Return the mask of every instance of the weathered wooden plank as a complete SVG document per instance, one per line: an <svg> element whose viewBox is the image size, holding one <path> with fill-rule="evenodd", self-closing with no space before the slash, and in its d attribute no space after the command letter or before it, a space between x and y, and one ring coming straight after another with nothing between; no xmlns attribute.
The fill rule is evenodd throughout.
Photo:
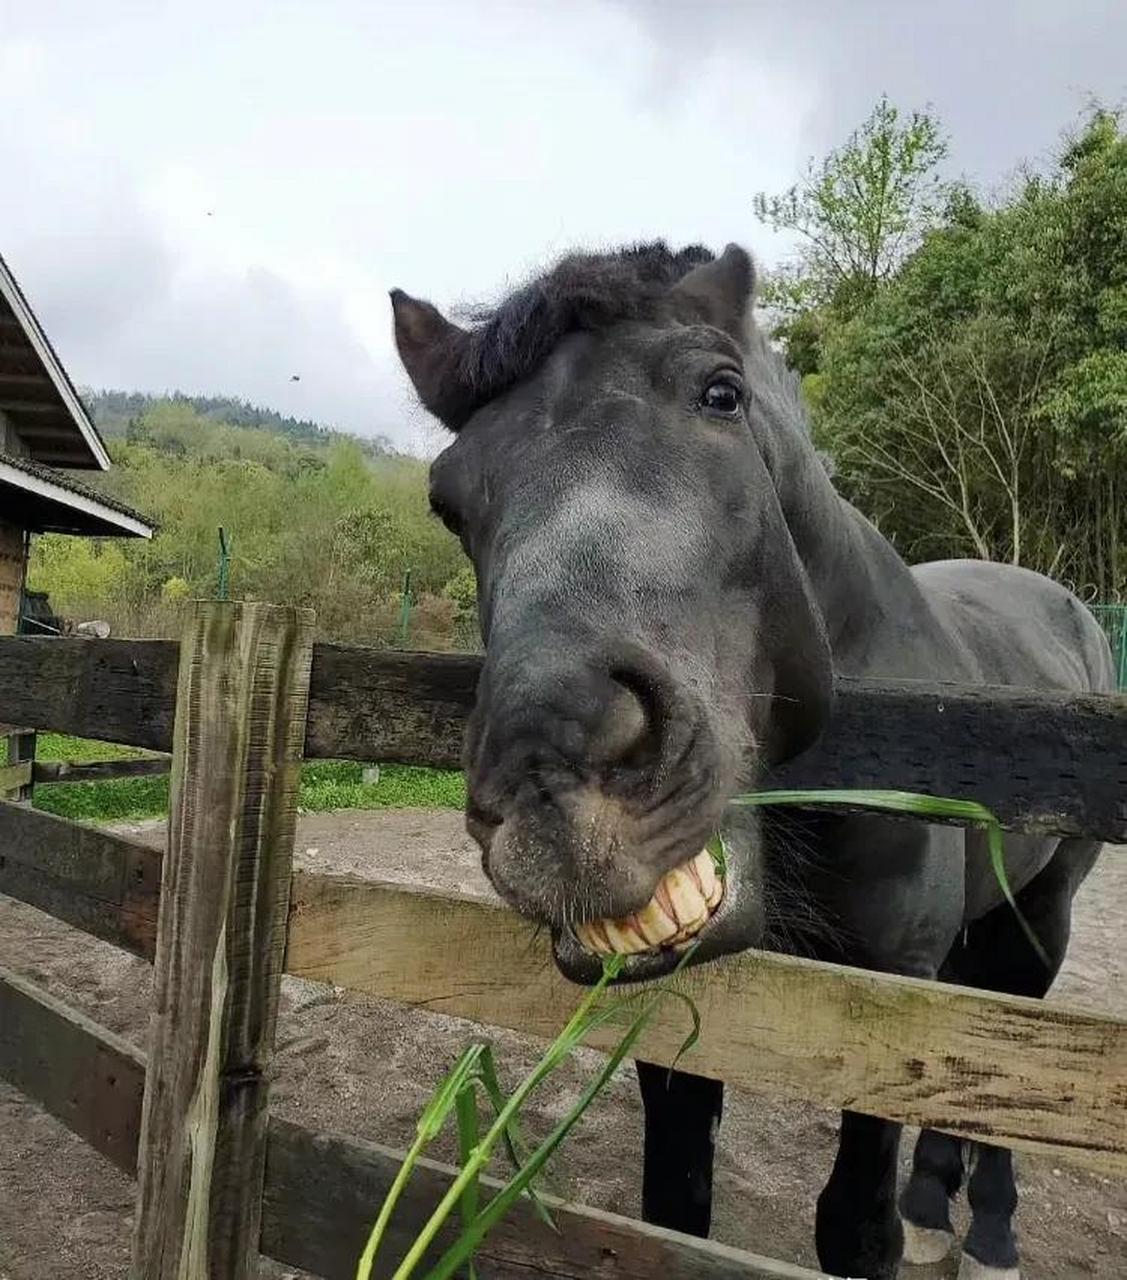
<svg viewBox="0 0 1127 1280"><path fill-rule="evenodd" d="M163 751L171 750L178 646L170 641L92 640L68 637L0 637L0 719L30 727Z"/></svg>
<svg viewBox="0 0 1127 1280"><path fill-rule="evenodd" d="M6 793L21 790L31 783L33 772L33 762L29 761L0 766L0 798Z"/></svg>
<svg viewBox="0 0 1127 1280"><path fill-rule="evenodd" d="M766 779L764 785L900 788L981 800L1013 828L1127 840L1127 698L1034 693L993 687L975 688L939 684L839 680L835 716L821 744ZM481 660L478 656L411 654L318 644L315 651L306 741L308 756L402 761L452 767L459 765L464 720L472 704ZM0 714L5 720L167 751L170 747L177 646L168 642L0 637Z"/></svg>
<svg viewBox="0 0 1127 1280"><path fill-rule="evenodd" d="M138 1049L70 1009L32 983L0 969L0 1074L128 1174L135 1173L145 1071L145 1058ZM319 1135L274 1117L269 1124L260 1249L265 1253L333 1280L351 1280L372 1219L402 1159L402 1154L377 1145L330 1135ZM815 1280L814 1273L704 1241L697 1241L596 1210L553 1204L560 1234L549 1232L521 1205L487 1239L480 1254L483 1273L497 1280L534 1280L538 1277L597 1277L613 1280ZM444 1193L454 1170L424 1159L408 1185L389 1232L384 1261L402 1256L412 1235Z"/></svg>
<svg viewBox="0 0 1127 1280"><path fill-rule="evenodd" d="M5 969L0 971L0 1076L41 1106L125 1172L134 1174L144 1083L144 1056L124 1039L98 1026L24 978Z"/></svg>
<svg viewBox="0 0 1127 1280"><path fill-rule="evenodd" d="M34 765L34 780L36 784L92 782L123 778L159 776L169 772L171 768L171 759L167 756L150 757L78 763L64 762L39 762Z"/></svg>
<svg viewBox="0 0 1127 1280"><path fill-rule="evenodd" d="M765 784L774 787L823 787L899 789L979 801L991 808L1004 825L1021 830L1098 836L1111 841L1127 840L1127 696L1043 694L1020 689L840 680L836 687L836 705L830 729L815 747L773 773Z"/></svg>
<svg viewBox="0 0 1127 1280"><path fill-rule="evenodd" d="M145 845L105 831L17 805L0 802L0 891L104 940L151 960L154 955L160 887L161 855Z"/></svg>
<svg viewBox="0 0 1127 1280"><path fill-rule="evenodd" d="M608 1213L553 1201L545 1196L557 1220L558 1234L545 1226L525 1204L517 1205L486 1240L476 1258L481 1274L493 1280L589 1280L783 1280L817 1280L816 1273L711 1242L696 1240ZM371 1143L317 1134L277 1118L271 1121L264 1203L261 1246L263 1253L331 1280L354 1280L357 1261L376 1213L402 1160L401 1154ZM456 1171L448 1166L424 1159L419 1162L400 1202L377 1261L376 1275L386 1279L447 1189ZM482 1178L483 1197L501 1186L491 1178Z"/></svg>
<svg viewBox="0 0 1127 1280"><path fill-rule="evenodd" d="M1127 696L1043 694L1008 688L840 679L832 722L820 744L764 780L764 786L902 789L981 801L1011 828L1127 840ZM443 767L458 767L465 718L473 704L480 660L478 656L413 654L318 645L315 652L306 747L307 756L376 760L394 759Z"/></svg>
<svg viewBox="0 0 1127 1280"><path fill-rule="evenodd" d="M37 742L37 734L33 731L23 731L10 734L7 743L7 764L10 769L33 768ZM0 799L9 800L13 802L29 804L32 798L34 785L32 777L28 777L10 787L0 784Z"/></svg>
<svg viewBox="0 0 1127 1280"><path fill-rule="evenodd" d="M696 999L702 1018L701 1040L682 1060L685 1069L757 1091L865 1112L1037 1151L1121 1175L1127 1173L1127 1023L1049 1005L760 952L749 952L686 974L683 987ZM558 975L544 940L516 915L491 901L440 895L365 881L297 873L292 890L287 972L438 1011L551 1039L574 1009L579 992ZM677 1056L686 1032L684 1009L670 1001L638 1045L638 1057L669 1065Z"/></svg>
<svg viewBox="0 0 1127 1280"><path fill-rule="evenodd" d="M419 654L320 644L315 649L305 750L308 757L371 760L393 760L446 767L459 767L465 719L473 703L482 659L476 655Z"/></svg>
<svg viewBox="0 0 1127 1280"><path fill-rule="evenodd" d="M267 1124L268 1084L281 975L312 643L313 613L259 604L217 603L195 605L181 647L168 845L165 856L155 971L153 1026L139 1160L139 1188L131 1274L134 1280L243 1280L255 1269Z"/></svg>

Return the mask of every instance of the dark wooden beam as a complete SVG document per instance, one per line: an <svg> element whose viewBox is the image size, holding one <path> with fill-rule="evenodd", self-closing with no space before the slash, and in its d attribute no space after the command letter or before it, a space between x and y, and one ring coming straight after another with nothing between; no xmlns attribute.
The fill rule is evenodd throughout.
<svg viewBox="0 0 1127 1280"><path fill-rule="evenodd" d="M143 1054L128 1042L96 1024L34 984L7 969L0 969L0 1077L38 1104L131 1177L135 1172L145 1070Z"/></svg>
<svg viewBox="0 0 1127 1280"><path fill-rule="evenodd" d="M101 939L149 960L154 956L160 891L161 853L118 835L69 821L19 805L0 802L0 891Z"/></svg>
<svg viewBox="0 0 1127 1280"><path fill-rule="evenodd" d="M818 746L763 780L764 786L904 789L981 801L1011 828L1127 841L1127 696L1045 694L1016 689L901 682L840 680L832 723ZM453 768L459 765L465 719L473 702L481 659L477 656L414 654L317 644L315 648L305 748L307 757L406 762ZM160 641L131 642L19 637L0 639L0 719L164 751L170 749L176 645Z"/></svg>
<svg viewBox="0 0 1127 1280"><path fill-rule="evenodd" d="M167 752L171 750L179 646L171 641L88 640L77 637L0 637L0 719L25 726Z"/></svg>
<svg viewBox="0 0 1127 1280"><path fill-rule="evenodd" d="M547 1198L559 1231L548 1229L525 1203L519 1203L483 1243L475 1259L480 1274L494 1280L574 1280L585 1276L604 1280L819 1280L814 1272L712 1242L688 1238L623 1217ZM402 1154L376 1144L312 1132L276 1117L271 1121L263 1213L261 1248L267 1255L330 1280L352 1280L372 1223L402 1161ZM425 1158L419 1162L398 1205L374 1273L386 1280L450 1185L456 1170ZM483 1201L501 1187L499 1181L481 1178ZM450 1242L450 1231L438 1237L440 1247ZM436 1261L441 1249L427 1255Z"/></svg>
<svg viewBox="0 0 1127 1280"><path fill-rule="evenodd" d="M161 756L149 758L123 759L79 763L61 762L37 762L34 766L33 776L35 784L91 782L125 778L159 776L168 773L171 767L170 756Z"/></svg>
<svg viewBox="0 0 1127 1280"><path fill-rule="evenodd" d="M473 705L482 660L476 655L418 654L321 644L315 648L306 743L307 757L373 760L401 759L423 764L458 768L466 716Z"/></svg>
<svg viewBox="0 0 1127 1280"><path fill-rule="evenodd" d="M840 680L832 722L818 745L765 778L764 787L894 789L976 801L988 806L1009 829L1065 835L1090 835L1113 841L1127 841L1127 696L1044 693L1001 687L973 687L924 683Z"/></svg>
<svg viewBox="0 0 1127 1280"><path fill-rule="evenodd" d="M0 368L9 373L23 374L28 373L37 374L42 367L32 346L24 341L11 341L11 330L5 330L0 320Z"/></svg>
<svg viewBox="0 0 1127 1280"><path fill-rule="evenodd" d="M57 392L51 380L43 373L7 372L0 363L0 404L6 395L29 396L33 399L40 393L57 399Z"/></svg>
<svg viewBox="0 0 1127 1280"><path fill-rule="evenodd" d="M899 789L981 801L1011 828L1127 840L1127 697L1041 693L1005 688L839 679L832 722L819 745L763 779L762 787ZM451 768L459 766L465 717L474 702L479 656L408 654L322 645L316 648L306 746L307 756L381 761L391 759Z"/></svg>

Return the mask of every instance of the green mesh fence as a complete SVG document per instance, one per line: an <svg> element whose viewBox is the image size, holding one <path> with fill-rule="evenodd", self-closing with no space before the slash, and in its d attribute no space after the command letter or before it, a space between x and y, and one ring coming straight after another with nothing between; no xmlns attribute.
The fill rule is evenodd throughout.
<svg viewBox="0 0 1127 1280"><path fill-rule="evenodd" d="M1092 611L1105 631L1110 642L1117 675L1118 688L1127 692L1127 605L1116 605L1106 604L1092 606Z"/></svg>

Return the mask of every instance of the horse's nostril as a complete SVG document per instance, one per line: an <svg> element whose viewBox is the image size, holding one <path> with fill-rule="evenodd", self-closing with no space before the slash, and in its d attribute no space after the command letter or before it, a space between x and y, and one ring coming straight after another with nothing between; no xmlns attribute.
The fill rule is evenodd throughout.
<svg viewBox="0 0 1127 1280"><path fill-rule="evenodd" d="M595 748L599 759L608 764L623 763L644 749L651 739L655 728L655 718L651 701L635 681L614 672L615 690L607 709Z"/></svg>

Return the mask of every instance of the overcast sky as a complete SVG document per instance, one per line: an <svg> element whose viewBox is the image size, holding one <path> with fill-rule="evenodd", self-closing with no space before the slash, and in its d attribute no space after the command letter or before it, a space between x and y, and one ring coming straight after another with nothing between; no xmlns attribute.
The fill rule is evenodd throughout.
<svg viewBox="0 0 1127 1280"><path fill-rule="evenodd" d="M932 105L950 132L953 170L995 188L1022 158L1043 162L1092 95L1114 104L1127 98L1127 5L1120 0L741 0L580 0L519 4L490 0L306 0L203 0L162 4L154 0L0 0L0 246L76 381L90 386L232 394L362 433L386 432L404 447L427 447L427 428L409 396L391 345L387 289L398 285L445 306L488 298L562 250L663 235L673 243L742 241L769 264L788 247L754 224L752 193L786 187L809 160L842 140L885 91L904 109Z"/></svg>

